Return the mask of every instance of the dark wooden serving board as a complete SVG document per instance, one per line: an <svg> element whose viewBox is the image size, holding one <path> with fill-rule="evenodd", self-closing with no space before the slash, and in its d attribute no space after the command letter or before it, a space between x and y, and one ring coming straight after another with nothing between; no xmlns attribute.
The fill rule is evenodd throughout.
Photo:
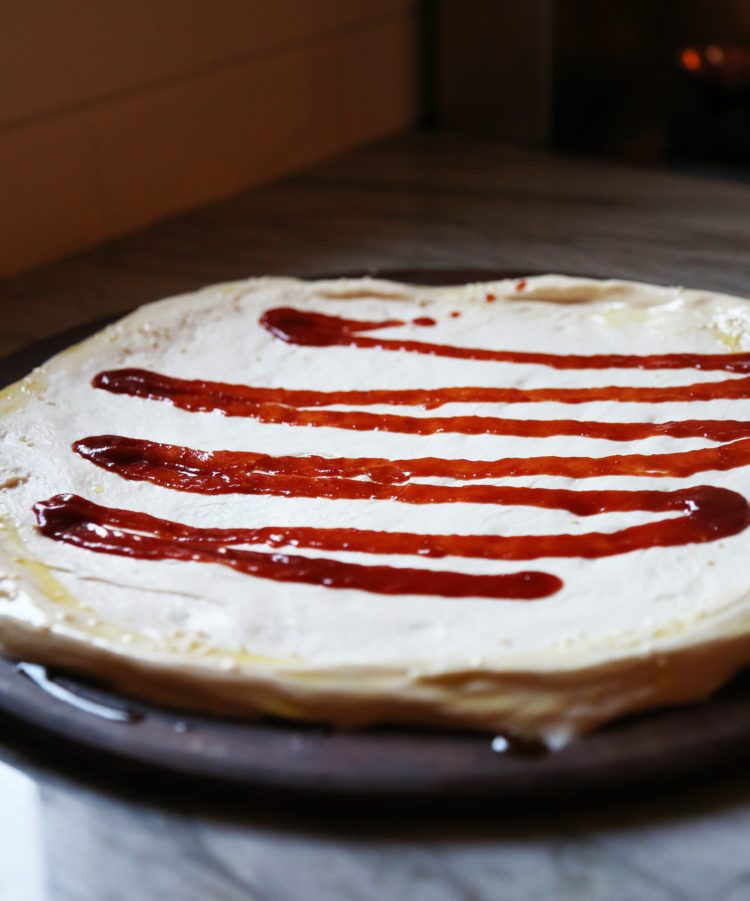
<svg viewBox="0 0 750 901"><path fill-rule="evenodd" d="M346 732L323 727L270 720L256 721L225 719L172 710L127 698L68 673L50 672L52 684L45 689L12 661L0 659L0 711L39 746L71 749L74 755L92 755L126 767L252 790L330 799L406 799L535 802L562 797L598 796L609 790L632 791L719 772L742 763L750 750L750 672L742 673L710 700L629 718L573 742L560 751L541 754L502 750L491 734L419 729L393 726ZM39 342L0 361L0 384L9 384L59 350L91 334L107 322L100 320ZM390 278L437 284L498 277L508 274L475 270L442 272L433 271L384 272Z"/></svg>

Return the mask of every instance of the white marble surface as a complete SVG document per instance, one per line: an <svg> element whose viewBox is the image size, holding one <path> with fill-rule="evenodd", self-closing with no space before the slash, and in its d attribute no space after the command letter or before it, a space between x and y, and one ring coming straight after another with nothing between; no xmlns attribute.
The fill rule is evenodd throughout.
<svg viewBox="0 0 750 901"><path fill-rule="evenodd" d="M410 899L417 901L529 901L681 901L685 899L750 900L750 779L656 798L580 811L570 807L527 813L496 810L479 815L416 815L402 810L372 818L364 814L254 810L251 805L222 812L184 797L161 797L158 803L138 800L36 772L36 782L8 765L0 765L0 784L5 802L0 820L0 896L5 901L138 901L142 899L299 901Z"/></svg>
<svg viewBox="0 0 750 901"><path fill-rule="evenodd" d="M0 763L0 879L0 897L5 901L43 901L45 894L45 862L42 838L41 809L38 787L34 780L9 765Z"/></svg>
<svg viewBox="0 0 750 901"><path fill-rule="evenodd" d="M568 806L525 816L499 808L486 815L435 814L422 818L403 808L382 819L360 813L333 817L306 808L274 814L247 804L228 812L187 797L140 798L139 786L91 785L56 771L53 741L46 750L45 768L30 766L8 724L0 723L0 892L0 901L221 901L246 898L272 901L328 899L446 901L574 901L750 900L750 777L686 788L678 794L585 810ZM3 319L0 354L60 329L205 283L264 273L356 272L375 267L496 267L619 276L750 293L750 188L739 184L694 179L533 154L466 140L418 135L366 149L310 173L163 224L73 259L0 284Z"/></svg>

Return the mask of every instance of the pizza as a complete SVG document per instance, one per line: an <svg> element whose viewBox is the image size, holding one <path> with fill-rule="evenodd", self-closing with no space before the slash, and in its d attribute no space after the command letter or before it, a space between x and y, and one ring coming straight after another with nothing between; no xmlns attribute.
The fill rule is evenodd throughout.
<svg viewBox="0 0 750 901"><path fill-rule="evenodd" d="M271 715L351 727L386 721L492 730L558 745L624 713L706 697L750 659L750 374L750 300L705 291L549 275L435 289L368 278L313 281L268 277L221 285L147 305L44 364L0 395L0 645L7 656L68 668L155 702L232 715Z"/></svg>

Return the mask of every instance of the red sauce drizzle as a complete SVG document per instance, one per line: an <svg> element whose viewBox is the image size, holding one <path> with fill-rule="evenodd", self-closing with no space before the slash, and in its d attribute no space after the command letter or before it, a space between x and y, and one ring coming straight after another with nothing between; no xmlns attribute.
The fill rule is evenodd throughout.
<svg viewBox="0 0 750 901"><path fill-rule="evenodd" d="M176 488L187 479L198 479L207 491L220 491L223 485L231 492L246 492L246 486L262 484L262 474L317 480L327 477L354 478L365 475L372 483L389 485L407 482L414 477L433 477L466 480L542 475L561 476L579 479L611 475L661 477L685 477L704 471L724 471L750 465L750 438L719 447L683 452L650 455L634 454L600 457L552 457L508 458L492 461L453 460L433 457L398 460L379 458L328 458L312 455L304 457L284 456L275 457L259 453L232 451L205 451L110 435L88 437L74 443L73 448L84 459L129 479L143 478ZM414 497L424 487L425 502L443 502L463 500L469 496L454 494L461 489L444 486L410 485ZM489 503L495 502L492 492L506 490L489 486L470 486L475 499L485 492ZM356 481L351 491L362 491L361 497L375 497L368 483ZM275 490L261 493L285 494Z"/></svg>
<svg viewBox="0 0 750 901"><path fill-rule="evenodd" d="M316 391L263 388L195 380L183 380L139 369L104 371L93 379L93 386L115 393L163 401L192 412L218 411L228 416L244 416L268 423L341 428L361 431L374 430L426 435L444 433L511 435L526 437L566 435L628 441L663 435L677 438L700 437L724 441L750 437L750 422L731 420L689 420L660 423L609 423L575 420L525 420L480 416L415 417L357 411L319 411L300 408L334 405L420 405L431 409L452 402L534 402L560 400L577 403L595 400L626 401L669 401L704 400L750 397L750 377L671 388L630 388L534 389L528 390L474 387L457 388L355 391Z"/></svg>
<svg viewBox="0 0 750 901"><path fill-rule="evenodd" d="M333 346L337 345L421 353L436 356L503 362L539 364L558 369L593 369L616 368L661 369L692 368L750 373L750 353L715 354L676 353L656 355L623 355L619 354L579 355L563 355L531 352L491 350L459 347L406 340L360 336L358 332L400 326L405 324L402 320L362 321L289 308L274 308L264 313L260 318L261 325L277 338L288 343L309 346Z"/></svg>
<svg viewBox="0 0 750 901"><path fill-rule="evenodd" d="M253 530L200 529L131 511L103 507L75 495L63 494L38 503L34 507L40 532L50 538L92 551L140 559L219 563L246 574L277 581L320 584L333 588L353 588L381 594L424 594L455 598L477 596L488 598L534 599L551 595L562 586L561 580L547 573L530 571L501 575L470 575L462 573L381 566L364 566L327 559L245 550L231 545L256 540Z"/></svg>
<svg viewBox="0 0 750 901"><path fill-rule="evenodd" d="M656 423L561 420L521 420L484 416L405 416L393 414L319 409L326 406L386 404L432 408L455 402L530 403L548 401L572 404L598 401L664 403L750 398L750 376L669 387L540 388L450 387L435 389L318 391L266 388L175 378L135 368L99 373L92 385L111 392L163 401L190 412L211 411L273 423L426 434L450 432L538 437L563 434L628 442L658 435L728 442L717 447L663 454L620 454L599 458L549 456L478 461L429 457L399 460L376 458L277 457L246 451L205 451L112 435L94 436L76 442L73 448L81 457L128 480L148 481L170 489L207 494L226 493L296 497L386 500L409 504L456 503L519 505L566 510L580 516L629 511L681 514L614 532L522 536L421 534L348 528L275 527L256 529L200 529L132 512L102 507L73 495L59 495L34 507L44 535L95 551L149 559L177 559L219 563L259 577L362 589L373 592L525 599L545 597L562 587L559 578L539 571L490 576L384 566L365 566L332 560L246 550L233 545L258 543L273 547L292 546L335 551L526 560L541 557L601 557L640 549L712 541L738 533L750 525L750 507L743 496L723 488L702 486L673 491L638 490L578 491L490 485L436 485L412 480L434 477L463 481L533 475L565 476L579 479L605 475L685 477L708 470L727 470L750 464L750 421L688 420ZM558 369L697 369L750 374L750 354L566 355L480 349L365 336L359 332L403 326L402 320L361 321L279 307L263 314L260 324L279 340L305 346L350 346L478 360L539 364ZM415 325L435 325L431 317L419 317Z"/></svg>

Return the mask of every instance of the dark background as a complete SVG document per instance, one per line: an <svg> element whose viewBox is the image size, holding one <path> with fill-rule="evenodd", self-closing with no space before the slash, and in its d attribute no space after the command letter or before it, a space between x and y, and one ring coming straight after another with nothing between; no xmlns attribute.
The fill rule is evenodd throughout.
<svg viewBox="0 0 750 901"><path fill-rule="evenodd" d="M742 0L520 0L436 0L425 5L426 29L434 35L434 56L426 58L426 126L431 128L489 135L569 153L604 156L648 165L744 167L750 163L750 75L747 85L738 84L734 73L710 66L711 83L696 73L686 72L680 60L686 48L702 54L706 48L750 48L750 4Z"/></svg>

